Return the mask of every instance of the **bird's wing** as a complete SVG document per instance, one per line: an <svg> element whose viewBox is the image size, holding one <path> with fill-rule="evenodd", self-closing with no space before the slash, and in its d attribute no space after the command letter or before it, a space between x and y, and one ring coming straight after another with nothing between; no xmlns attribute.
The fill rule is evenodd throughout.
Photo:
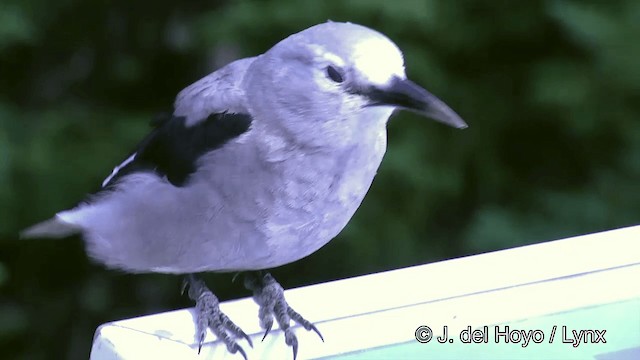
<svg viewBox="0 0 640 360"><path fill-rule="evenodd" d="M123 162L115 168L102 184L103 189L111 187L123 176L140 171L154 171L176 186L181 186L196 169L196 162L199 157L206 153L222 146L228 141L244 133L249 129L251 118L244 104L244 95L240 84L246 70L255 58L249 58L236 61L203 78L181 91L176 100L174 113L161 115L151 123L156 127L138 146L136 150Z"/></svg>
<svg viewBox="0 0 640 360"><path fill-rule="evenodd" d="M228 112L229 113L246 113L247 109L245 105L245 95L241 83L247 70L256 58L252 57L235 61L199 80L186 88L179 93L174 104L174 114L177 116L182 116L186 118L186 125L190 126L206 118L211 114Z"/></svg>
<svg viewBox="0 0 640 360"><path fill-rule="evenodd" d="M198 81L181 91L176 100L173 113L158 117L153 123L154 129L120 165L116 166L109 176L104 180L99 191L89 195L94 199L100 193L115 186L124 176L138 172L154 172L176 186L182 186L196 169L197 160L204 154L221 147L230 140L249 130L252 119L245 105L244 94L241 84L247 70L255 58L246 58L231 63ZM65 237L82 231L81 227L62 219L59 214L53 218L35 225L21 232L22 238L45 237Z"/></svg>
<svg viewBox="0 0 640 360"><path fill-rule="evenodd" d="M196 169L196 161L204 154L222 146L228 141L240 135L248 130L251 122L251 116L247 114L219 113L213 114L191 126L186 125L187 121L185 117L166 115L151 133L139 144L138 149L121 164L115 168L111 175L103 183L103 188L107 188L116 183L118 179L129 174L142 171L153 171L162 177L166 177L169 182L176 186L182 186L188 178Z"/></svg>

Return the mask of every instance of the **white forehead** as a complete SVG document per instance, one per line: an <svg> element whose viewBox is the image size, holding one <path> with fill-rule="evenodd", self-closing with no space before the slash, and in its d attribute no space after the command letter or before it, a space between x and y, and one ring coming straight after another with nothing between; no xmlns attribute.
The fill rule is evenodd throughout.
<svg viewBox="0 0 640 360"><path fill-rule="evenodd" d="M357 24L328 22L314 26L284 40L281 45L285 47L291 46L292 50L296 48L300 50L296 45L302 43L304 48L313 53L313 57L322 59L342 67L346 66L355 71L362 81L373 84L384 85L393 77L405 78L403 55L397 46L386 36L376 31Z"/></svg>
<svg viewBox="0 0 640 360"><path fill-rule="evenodd" d="M352 59L354 67L369 83L382 85L388 83L392 77L396 77L405 78L404 63L402 54L395 44L385 37L379 36L377 37L370 37L357 42L353 45L353 54Z"/></svg>

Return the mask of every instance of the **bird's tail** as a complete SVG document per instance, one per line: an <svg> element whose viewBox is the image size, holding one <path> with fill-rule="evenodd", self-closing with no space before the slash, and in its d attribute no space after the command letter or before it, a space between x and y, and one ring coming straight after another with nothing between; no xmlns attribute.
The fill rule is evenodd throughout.
<svg viewBox="0 0 640 360"><path fill-rule="evenodd" d="M76 225L68 223L57 216L52 218L34 225L24 230L20 234L20 238L24 239L35 238L61 238L70 236L81 232L81 228Z"/></svg>

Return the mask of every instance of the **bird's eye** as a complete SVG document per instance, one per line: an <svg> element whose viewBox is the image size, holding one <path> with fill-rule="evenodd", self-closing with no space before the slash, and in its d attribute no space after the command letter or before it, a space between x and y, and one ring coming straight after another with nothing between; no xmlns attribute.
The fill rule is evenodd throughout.
<svg viewBox="0 0 640 360"><path fill-rule="evenodd" d="M344 78L341 70L336 68L333 66L329 65L328 67L327 65L326 71L328 78L337 83L342 83L344 80Z"/></svg>

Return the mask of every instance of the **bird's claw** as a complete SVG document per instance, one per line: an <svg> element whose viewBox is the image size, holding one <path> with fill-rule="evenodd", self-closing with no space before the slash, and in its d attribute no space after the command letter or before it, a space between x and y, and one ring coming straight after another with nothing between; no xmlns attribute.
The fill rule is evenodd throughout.
<svg viewBox="0 0 640 360"><path fill-rule="evenodd" d="M323 343L324 341L324 339L322 335L315 325L311 324L311 329L305 329L307 330L311 330L315 332L320 338L322 341Z"/></svg>
<svg viewBox="0 0 640 360"><path fill-rule="evenodd" d="M252 340L251 339L245 332L240 329L239 328L240 332L239 337L240 337L246 340L250 347L253 348Z"/></svg>
<svg viewBox="0 0 640 360"><path fill-rule="evenodd" d="M272 328L273 322L271 322L266 326L264 335L261 341L263 342L271 330Z"/></svg>
<svg viewBox="0 0 640 360"><path fill-rule="evenodd" d="M211 329L218 339L226 345L228 351L233 354L239 352L243 357L246 360L247 356L245 350L238 344L234 338L242 338L246 340L251 347L253 347L250 337L224 314L220 311L218 298L205 286L204 282L190 275L186 279L183 284L182 291L189 287L188 294L191 299L196 301L195 311L196 316L198 347L198 354L200 354L206 335L207 328Z"/></svg>
<svg viewBox="0 0 640 360"><path fill-rule="evenodd" d="M298 340L290 325L291 320L299 324L309 331L314 331L324 343L324 339L319 330L312 323L305 319L298 313L289 306L284 297L284 290L269 273L263 275L248 274L245 280L245 285L248 289L252 290L254 299L260 307L259 312L260 322L265 331L263 342L272 328L274 318L277 322L285 336L285 343L292 348L294 360L297 358L298 348Z"/></svg>
<svg viewBox="0 0 640 360"><path fill-rule="evenodd" d="M296 360L297 356L298 348L298 342L296 341L292 346L293 356L293 360Z"/></svg>
<svg viewBox="0 0 640 360"><path fill-rule="evenodd" d="M227 347L228 351L232 354L234 354L237 352L238 352L243 356L244 360L248 360L247 354L246 354L245 350L236 343L234 342L231 347L228 344Z"/></svg>
<svg viewBox="0 0 640 360"><path fill-rule="evenodd" d="M323 343L324 339L322 335L315 325L309 321L304 318L298 313L290 307L288 307L287 312L290 318L295 322L299 324L304 327L307 331L313 331L319 336Z"/></svg>
<svg viewBox="0 0 640 360"><path fill-rule="evenodd" d="M243 356L244 360L248 360L248 358L246 354L246 353L243 348L238 346L238 353L239 351L242 356Z"/></svg>

